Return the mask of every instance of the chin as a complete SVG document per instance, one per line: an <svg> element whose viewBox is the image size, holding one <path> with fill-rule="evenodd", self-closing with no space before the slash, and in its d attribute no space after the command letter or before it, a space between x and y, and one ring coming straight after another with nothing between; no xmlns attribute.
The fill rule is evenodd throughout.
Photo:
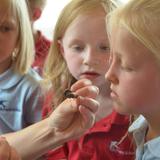
<svg viewBox="0 0 160 160"><path fill-rule="evenodd" d="M120 114L126 115L130 114L128 112L128 110L126 110L123 106L118 104L114 102L113 104L114 110Z"/></svg>

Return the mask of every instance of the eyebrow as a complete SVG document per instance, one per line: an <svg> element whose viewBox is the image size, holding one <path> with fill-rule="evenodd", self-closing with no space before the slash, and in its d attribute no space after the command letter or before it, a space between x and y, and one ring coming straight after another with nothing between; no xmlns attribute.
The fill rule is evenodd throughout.
<svg viewBox="0 0 160 160"><path fill-rule="evenodd" d="M68 43L69 45L69 47L71 47L76 44L79 44L77 45L81 44L80 45L83 44L82 40L76 39L70 39L72 40Z"/></svg>
<svg viewBox="0 0 160 160"><path fill-rule="evenodd" d="M116 52L111 51L112 55L114 52L114 56L115 54L118 58L122 58L122 54L121 53L116 51Z"/></svg>

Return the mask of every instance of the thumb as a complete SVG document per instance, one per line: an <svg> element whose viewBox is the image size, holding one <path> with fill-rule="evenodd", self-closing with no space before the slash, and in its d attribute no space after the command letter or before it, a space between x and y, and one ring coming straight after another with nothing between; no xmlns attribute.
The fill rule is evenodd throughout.
<svg viewBox="0 0 160 160"><path fill-rule="evenodd" d="M53 112L49 117L49 127L52 128L60 130L63 130L67 128L72 122L74 116L77 111L78 113L78 100L79 102L78 98L74 98L72 99L67 99L60 104Z"/></svg>

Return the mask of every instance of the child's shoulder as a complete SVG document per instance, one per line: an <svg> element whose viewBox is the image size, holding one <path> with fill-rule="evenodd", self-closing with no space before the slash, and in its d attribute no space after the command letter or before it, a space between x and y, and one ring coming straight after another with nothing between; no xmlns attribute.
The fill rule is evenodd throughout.
<svg viewBox="0 0 160 160"><path fill-rule="evenodd" d="M40 83L42 78L41 78L37 72L32 69L30 69L27 73L23 74L21 74L13 69L9 71L11 72L9 73L8 74L5 79L8 80L8 84L11 84L6 86L9 86L6 88L16 87L17 89L26 90L30 89L33 90L37 90L39 88L41 91L41 83Z"/></svg>
<svg viewBox="0 0 160 160"><path fill-rule="evenodd" d="M26 78L28 78L34 81L38 81L42 80L42 77L38 74L40 73L38 73L33 69L31 68L27 74L26 73Z"/></svg>
<svg viewBox="0 0 160 160"><path fill-rule="evenodd" d="M7 70L7 71L0 75L0 89L4 90L8 90L8 89L12 88L12 91L15 87L17 91L23 90L24 91L29 90L27 91L31 90L29 91L38 90L36 89L41 90L41 83L40 83L42 78L32 69L30 69L28 73L24 74L20 74L19 72L15 71L13 67Z"/></svg>
<svg viewBox="0 0 160 160"><path fill-rule="evenodd" d="M31 68L28 72L28 73L23 76L23 81L27 84L32 84L34 86L40 86L40 81L41 83L42 78L35 70Z"/></svg>
<svg viewBox="0 0 160 160"><path fill-rule="evenodd" d="M48 39L42 32L43 31L37 30L37 37L38 37L36 41L36 47L43 45L43 47L46 47L44 48L49 47L50 47L51 43L51 40Z"/></svg>

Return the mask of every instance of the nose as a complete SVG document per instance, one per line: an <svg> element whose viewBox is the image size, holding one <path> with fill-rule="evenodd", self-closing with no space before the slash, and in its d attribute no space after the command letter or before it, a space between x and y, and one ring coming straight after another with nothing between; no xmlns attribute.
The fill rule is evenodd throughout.
<svg viewBox="0 0 160 160"><path fill-rule="evenodd" d="M117 77L118 71L116 70L116 66L112 61L111 65L110 65L108 70L105 75L105 79L109 81L114 84L118 84L119 82L118 75Z"/></svg>
<svg viewBox="0 0 160 160"><path fill-rule="evenodd" d="M94 64L98 64L99 62L98 63L98 58L96 58L97 56L96 55L96 51L95 53L94 49L88 48L84 54L83 57L83 64L88 65Z"/></svg>

